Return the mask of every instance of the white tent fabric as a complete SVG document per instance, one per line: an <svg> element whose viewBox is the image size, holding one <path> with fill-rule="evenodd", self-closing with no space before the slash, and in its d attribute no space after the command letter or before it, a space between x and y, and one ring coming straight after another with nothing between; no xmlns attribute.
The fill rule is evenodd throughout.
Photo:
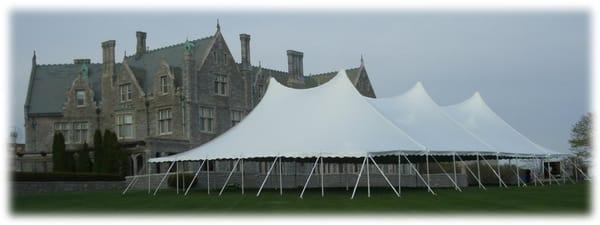
<svg viewBox="0 0 600 225"><path fill-rule="evenodd" d="M477 91L472 97L458 104L442 107L447 113L464 127L482 139L486 143L505 152L510 152L518 155L527 156L539 156L558 155L561 153L544 148L533 142L513 128L500 117L487 105Z"/></svg>
<svg viewBox="0 0 600 225"><path fill-rule="evenodd" d="M336 76L326 83L317 87L308 89L294 89L283 86L272 78L263 99L243 121L215 139L196 148L171 156L150 159L150 162L191 161L209 159L255 158L266 157L291 157L300 158L321 156L326 157L363 157L370 152L401 151L424 151L425 147L416 142L400 129L378 112L356 89L347 77L343 69Z"/></svg>
<svg viewBox="0 0 600 225"><path fill-rule="evenodd" d="M447 115L440 106L435 103L423 87L420 82L404 94L388 98L379 98L375 99L366 97L370 103L395 124L418 142L426 147L429 153L434 154L451 154L455 153L466 154L496 154L499 150L483 142L477 137L472 134Z"/></svg>

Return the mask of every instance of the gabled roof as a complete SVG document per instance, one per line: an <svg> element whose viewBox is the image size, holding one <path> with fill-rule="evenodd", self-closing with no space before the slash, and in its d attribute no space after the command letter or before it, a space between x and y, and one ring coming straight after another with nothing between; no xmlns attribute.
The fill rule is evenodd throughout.
<svg viewBox="0 0 600 225"><path fill-rule="evenodd" d="M69 89L80 72L82 64L54 64L52 65L36 65L33 70L29 92L30 97L25 105L29 105L29 114L62 114L64 104L67 98L66 93ZM94 93L94 101L99 102L101 98L101 88L102 64L88 64L88 80ZM122 64L116 64L114 68L120 68Z"/></svg>
<svg viewBox="0 0 600 225"><path fill-rule="evenodd" d="M138 57L135 55L129 56L124 59L136 75L144 92L149 93L151 92L153 84L153 77L159 70L161 66L160 60L165 60L173 70L182 71L184 64L184 60L185 42L148 51ZM190 41L194 46L192 53L195 57L197 63L202 63L210 50L215 36L210 36L203 38Z"/></svg>
<svg viewBox="0 0 600 225"><path fill-rule="evenodd" d="M288 85L288 79L289 75L288 72L280 71L267 68L263 67L252 66L251 68L254 74L273 77L277 81L282 84ZM304 88L308 88L315 87L327 82L335 76L339 71L333 71L319 74L304 76L304 80L305 84ZM358 68L344 69L348 77L353 84L356 84L360 75L360 67L356 67Z"/></svg>

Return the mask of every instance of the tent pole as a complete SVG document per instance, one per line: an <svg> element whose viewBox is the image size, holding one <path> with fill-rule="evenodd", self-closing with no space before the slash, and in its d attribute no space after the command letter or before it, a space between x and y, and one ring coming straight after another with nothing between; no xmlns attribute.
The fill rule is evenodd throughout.
<svg viewBox="0 0 600 225"><path fill-rule="evenodd" d="M466 164L460 155L456 154L456 155L461 163L462 163L463 167L465 167L470 173L474 178L475 179L476 179L479 185L479 187L484 189L485 191L486 189L485 187L480 180L475 174Z"/></svg>
<svg viewBox="0 0 600 225"><path fill-rule="evenodd" d="M210 160L207 159L207 164L206 162L207 168L207 194L210 195Z"/></svg>
<svg viewBox="0 0 600 225"><path fill-rule="evenodd" d="M453 172L455 183L457 183L458 182L457 177L456 162L455 158L456 154L457 153L453 153L452 157L453 161Z"/></svg>
<svg viewBox="0 0 600 225"><path fill-rule="evenodd" d="M196 172L187 189L185 193L184 192L184 196L187 195L191 188L194 182L197 178L202 168L206 161L207 160L203 160L201 164Z"/></svg>
<svg viewBox="0 0 600 225"><path fill-rule="evenodd" d="M323 165L324 167L323 162L323 157L320 157L320 168L321 184L321 196L324 197L324 174Z"/></svg>
<svg viewBox="0 0 600 225"><path fill-rule="evenodd" d="M357 177L356 183L352 194L351 199L354 199L355 195L360 179L362 175L363 169L364 171L365 164L367 160L367 158L365 157L362 163L362 164L361 168Z"/></svg>
<svg viewBox="0 0 600 225"><path fill-rule="evenodd" d="M401 196L401 174L402 176L401 169L401 157L402 156L398 155L398 169L397 167L398 171L398 191Z"/></svg>
<svg viewBox="0 0 600 225"><path fill-rule="evenodd" d="M459 187L456 181L452 179L452 178L441 165L437 159L432 155L431 157L438 166L448 178L454 185L455 189L461 192L463 191L459 188Z"/></svg>
<svg viewBox="0 0 600 225"><path fill-rule="evenodd" d="M554 175L553 176L551 172L550 169L551 171L550 162L550 156L547 156L546 158L548 162L547 164L549 179L550 179L550 183L551 183L553 179L557 184L559 186L560 186L560 182L558 181Z"/></svg>
<svg viewBox="0 0 600 225"><path fill-rule="evenodd" d="M169 175L170 171L175 164L175 162L172 162L170 166L156 188L153 195L157 195L156 194L158 191L160 187L167 177Z"/></svg>
<svg viewBox="0 0 600 225"><path fill-rule="evenodd" d="M503 181L498 173L493 168L485 158L483 155L482 158L483 160L487 165L498 178L500 184L499 187L502 187L503 186L507 188L507 186Z"/></svg>
<svg viewBox="0 0 600 225"><path fill-rule="evenodd" d="M429 159L429 151L426 151L425 155L426 157L426 166L427 178L427 182L429 186L430 184L430 174Z"/></svg>
<svg viewBox="0 0 600 225"><path fill-rule="evenodd" d="M309 182L311 177L315 170L318 163L320 157L317 157L313 166L306 181L300 196L301 200L303 197L303 195L307 187L308 183Z"/></svg>
<svg viewBox="0 0 600 225"><path fill-rule="evenodd" d="M260 194L269 176L277 161L279 157L280 156L276 157L269 169L266 175L264 180L263 181L261 186L256 196L258 197Z"/></svg>
<svg viewBox="0 0 600 225"><path fill-rule="evenodd" d="M584 178L591 181L591 178L585 174L581 168L576 165L578 164L574 163L573 162L574 167L579 171Z"/></svg>
<svg viewBox="0 0 600 225"><path fill-rule="evenodd" d="M520 177L519 173L518 160L519 159L515 158L515 167L516 171L517 183L518 187L522 186L520 184ZM512 167L512 161L513 160L509 159L509 167Z"/></svg>
<svg viewBox="0 0 600 225"><path fill-rule="evenodd" d="M150 194L151 192L151 166L149 161L147 161L147 166L148 182L148 193L146 194Z"/></svg>
<svg viewBox="0 0 600 225"><path fill-rule="evenodd" d="M569 176L568 175L566 169L566 160L565 163L564 167L561 167L563 173L565 174L564 177L568 178L571 183L575 184L575 181Z"/></svg>
<svg viewBox="0 0 600 225"><path fill-rule="evenodd" d="M537 162L536 171L536 180L541 184L539 185L544 186L544 181L543 183L542 179L539 179L539 172L541 171L539 171L541 167L542 173L543 176L543 164L540 168L540 164L538 163ZM534 160L535 162L535 159Z"/></svg>
<svg viewBox="0 0 600 225"><path fill-rule="evenodd" d="M396 191L396 190L392 184L384 173L375 161L371 156L368 156L371 160L375 166L376 168L381 174L389 185L393 190L397 196L398 197L400 197L400 195L398 191Z"/></svg>
<svg viewBox="0 0 600 225"><path fill-rule="evenodd" d="M237 167L237 166L240 161L240 159L238 159L235 163L231 171L226 179L222 188L219 193L219 196L221 196L224 190L224 188L225 188L233 173Z"/></svg>
<svg viewBox="0 0 600 225"><path fill-rule="evenodd" d="M369 199L371 194L370 187L370 181L369 160L366 158L369 156L365 156L365 159L367 159L366 163L366 167L367 185L368 197Z"/></svg>
<svg viewBox="0 0 600 225"><path fill-rule="evenodd" d="M481 180L480 171L480 165L479 154L476 155L477 159L477 174L478 180ZM480 188L482 187L482 183L480 182L479 181L480 187Z"/></svg>
<svg viewBox="0 0 600 225"><path fill-rule="evenodd" d="M241 190L243 196L244 194L244 161L245 160L241 159L241 169L240 167L241 173Z"/></svg>
<svg viewBox="0 0 600 225"><path fill-rule="evenodd" d="M501 171L499 157L499 153L496 154L497 165L497 169L499 181L499 187L502 187L502 185L500 184L504 183L501 178ZM505 183L505 187L507 187L506 185Z"/></svg>
<svg viewBox="0 0 600 225"><path fill-rule="evenodd" d="M564 168L563 170L564 165L563 161L559 161L559 166L561 173L561 177L564 185L565 183L566 185L566 174L564 172Z"/></svg>
<svg viewBox="0 0 600 225"><path fill-rule="evenodd" d="M437 195L436 194L431 188L429 185L422 176L416 168L412 163L407 157L405 153L401 153L403 156L407 161L411 167L416 173L418 177L426 186L429 192L433 194L433 195Z"/></svg>
<svg viewBox="0 0 600 225"><path fill-rule="evenodd" d="M279 184L280 194L282 197L283 192L282 191L282 164L281 157L280 157L278 162L279 170Z"/></svg>
<svg viewBox="0 0 600 225"><path fill-rule="evenodd" d="M176 194L179 194L179 162L176 162L175 166L176 166L175 172L176 178Z"/></svg>

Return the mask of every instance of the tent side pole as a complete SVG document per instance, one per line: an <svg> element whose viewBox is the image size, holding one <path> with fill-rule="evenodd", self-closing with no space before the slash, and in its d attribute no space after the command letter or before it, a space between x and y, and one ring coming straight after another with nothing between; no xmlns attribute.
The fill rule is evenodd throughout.
<svg viewBox="0 0 600 225"><path fill-rule="evenodd" d="M169 174L171 169L172 169L175 164L175 162L172 162L170 166L161 180L157 186L157 187L154 192L153 195L156 195L160 187L165 180Z"/></svg>
<svg viewBox="0 0 600 225"><path fill-rule="evenodd" d="M367 185L368 197L369 199L371 194L370 187L370 175L369 166L370 168L369 163L368 156L365 156L365 159L367 159L366 164L366 169Z"/></svg>
<svg viewBox="0 0 600 225"><path fill-rule="evenodd" d="M321 196L324 197L324 168L323 170L324 165L323 161L323 157L320 157L320 168L321 184Z"/></svg>
<svg viewBox="0 0 600 225"><path fill-rule="evenodd" d="M457 177L456 161L455 157L456 155L456 153L453 153L452 157L453 161L453 173L454 179L456 183L458 182Z"/></svg>
<svg viewBox="0 0 600 225"><path fill-rule="evenodd" d="M401 174L402 176L401 169L401 157L402 156L398 155L398 169L397 167L398 175L398 191L401 196L401 181L402 179Z"/></svg>
<svg viewBox="0 0 600 225"><path fill-rule="evenodd" d="M245 160L241 159L241 169L240 167L241 173L241 190L243 196L244 194L244 161Z"/></svg>
<svg viewBox="0 0 600 225"><path fill-rule="evenodd" d="M498 175L499 181L499 187L502 187L502 183L504 183L502 179L501 178L501 171L499 157L499 153L497 153L496 156L497 166L496 164L497 168ZM506 183L505 186L506 188Z"/></svg>
<svg viewBox="0 0 600 225"><path fill-rule="evenodd" d="M407 154L402 153L403 156L407 161L411 167L416 173L418 178L425 184L429 192L433 194L433 195L437 195L436 194L431 188L429 185L422 176L416 168L408 158L406 155Z"/></svg>
<svg viewBox="0 0 600 225"><path fill-rule="evenodd" d="M207 160L203 160L201 164L195 174L190 183L190 184L187 189L185 193L184 192L184 196L186 196L190 190L194 182L197 178L202 168L206 161Z"/></svg>
<svg viewBox="0 0 600 225"><path fill-rule="evenodd" d="M176 166L175 172L176 178L176 194L179 194L179 162L176 162L175 166Z"/></svg>
<svg viewBox="0 0 600 225"><path fill-rule="evenodd" d="M455 189L461 192L463 192L462 191L455 180L452 179L452 178L441 165L437 159L432 155L431 157L438 166L442 171L454 185Z"/></svg>
<svg viewBox="0 0 600 225"><path fill-rule="evenodd" d="M480 181L481 181L480 165L479 154L476 155L477 161L477 179ZM483 186L481 182L480 183L479 181L480 189Z"/></svg>
<svg viewBox="0 0 600 225"><path fill-rule="evenodd" d="M549 161L550 157L548 155L547 158L546 158L548 162L547 164L549 179L550 179L550 183L551 183L553 179L557 184L559 186L560 186L560 182L558 181L554 175L552 175L551 170L550 163L550 159Z"/></svg>
<svg viewBox="0 0 600 225"><path fill-rule="evenodd" d="M485 191L486 189L484 185L483 185L481 181L476 175L466 164L460 155L455 155L457 156L459 160L462 164L470 173L474 178L475 179L476 179L479 185L479 187L484 189Z"/></svg>
<svg viewBox="0 0 600 225"><path fill-rule="evenodd" d="M561 174L561 176L563 184L566 184L566 173L564 173L564 168L563 170L564 165L563 161L559 161L559 166Z"/></svg>
<svg viewBox="0 0 600 225"><path fill-rule="evenodd" d="M575 184L575 182L570 176L569 177L567 172L566 169L566 165L563 166L565 167L561 167L562 171L565 175L564 177L568 178L571 183ZM566 161L565 162L566 164Z"/></svg>
<svg viewBox="0 0 600 225"><path fill-rule="evenodd" d="M219 193L219 196L221 196L233 173L237 167L239 162L240 162L240 159L239 159L235 162L234 166L233 166L231 171L225 181L223 186L222 187L222 188Z"/></svg>
<svg viewBox="0 0 600 225"><path fill-rule="evenodd" d="M430 178L430 174L429 157L429 151L426 151L425 155L426 157L426 163L427 181L428 185L432 184L429 182L431 181Z"/></svg>
<svg viewBox="0 0 600 225"><path fill-rule="evenodd" d="M142 175L134 175L131 182L129 184L126 188L122 193L123 196L130 188L134 186ZM144 165L141 169L143 172L145 169L146 165Z"/></svg>
<svg viewBox="0 0 600 225"><path fill-rule="evenodd" d="M584 178L585 179L590 180L591 182L591 178L584 173L582 169L578 166L577 165L576 163L573 163L573 165L576 169L577 170L579 171Z"/></svg>
<svg viewBox="0 0 600 225"><path fill-rule="evenodd" d="M303 196L303 195L306 189L311 177L315 170L318 163L320 157L317 157L313 166L306 181L301 193L300 197L302 200Z"/></svg>
<svg viewBox="0 0 600 225"><path fill-rule="evenodd" d="M149 161L147 161L147 167L148 181L148 185L147 183L148 189L147 194L150 194L151 192L151 166Z"/></svg>
<svg viewBox="0 0 600 225"><path fill-rule="evenodd" d="M395 187L393 185L381 169L375 161L371 156L368 156L371 160L375 166L378 171L379 171L386 181L398 197L400 197L400 195L398 191L396 191Z"/></svg>
<svg viewBox="0 0 600 225"><path fill-rule="evenodd" d="M486 163L486 164L492 171L497 177L498 179L500 184L499 184L501 188L503 186L507 188L507 186L501 178L500 174L495 171L493 167L491 165L485 158L485 157L482 156L483 161Z"/></svg>
<svg viewBox="0 0 600 225"><path fill-rule="evenodd" d="M207 194L210 195L210 160L207 159L206 167L207 169Z"/></svg>
<svg viewBox="0 0 600 225"><path fill-rule="evenodd" d="M362 175L363 169L364 171L365 164L367 160L367 158L365 157L362 164L361 168L357 177L357 178L354 189L352 194L351 199L354 199L355 195L360 179Z"/></svg>
<svg viewBox="0 0 600 225"><path fill-rule="evenodd" d="M519 169L518 160L516 157L515 162L515 167L516 171L517 183L518 187L521 187L520 182L520 178ZM511 159L509 159L509 166L512 166L511 161Z"/></svg>
<svg viewBox="0 0 600 225"><path fill-rule="evenodd" d="M283 193L282 188L283 187L282 182L282 163L281 156L278 161L279 171L279 183L280 195L284 194Z"/></svg>
<svg viewBox="0 0 600 225"><path fill-rule="evenodd" d="M266 175L264 180L263 181L259 190L256 195L258 197L260 194L267 180L279 157L276 157L269 169Z"/></svg>

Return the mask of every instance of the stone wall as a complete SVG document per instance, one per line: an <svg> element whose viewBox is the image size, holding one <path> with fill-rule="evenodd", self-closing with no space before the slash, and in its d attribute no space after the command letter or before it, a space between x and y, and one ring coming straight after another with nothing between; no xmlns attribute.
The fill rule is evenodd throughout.
<svg viewBox="0 0 600 225"><path fill-rule="evenodd" d="M42 193L65 192L86 192L90 191L113 190L117 190L119 191L125 188L125 181L84 181L78 182L56 181L54 182L12 182L13 194L37 194Z"/></svg>

